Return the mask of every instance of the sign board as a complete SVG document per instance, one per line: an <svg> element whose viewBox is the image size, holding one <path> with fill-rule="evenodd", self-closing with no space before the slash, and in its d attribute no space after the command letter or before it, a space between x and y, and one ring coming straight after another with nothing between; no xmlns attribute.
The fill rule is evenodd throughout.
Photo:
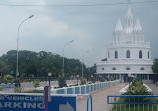
<svg viewBox="0 0 158 111"><path fill-rule="evenodd" d="M32 111L44 111L43 96L35 95L27 95L29 94L25 95L27 94L22 95L21 93L21 95L17 94L0 94L0 110L3 111L1 110L6 111L29 111L27 110Z"/></svg>
<svg viewBox="0 0 158 111"><path fill-rule="evenodd" d="M11 76L13 73L14 75L14 71L10 71Z"/></svg>
<svg viewBox="0 0 158 111"><path fill-rule="evenodd" d="M76 107L77 103L76 102L76 96L53 96L51 97L51 101L52 102L48 103L48 111L52 111L50 110L53 109L53 111L76 111L77 110Z"/></svg>
<svg viewBox="0 0 158 111"><path fill-rule="evenodd" d="M23 93L19 94L15 93L7 93L9 94L0 93L0 111L45 111L45 108L43 100L43 94L29 94ZM76 108L77 103L76 102L76 96L60 95L51 95L51 100L52 101L48 102L48 111L74 111L78 110Z"/></svg>

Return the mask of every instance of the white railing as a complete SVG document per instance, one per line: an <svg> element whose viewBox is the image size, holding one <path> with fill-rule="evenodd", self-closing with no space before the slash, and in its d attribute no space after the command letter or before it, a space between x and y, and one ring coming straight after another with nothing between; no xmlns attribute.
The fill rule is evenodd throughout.
<svg viewBox="0 0 158 111"><path fill-rule="evenodd" d="M61 88L55 89L51 89L51 93L54 94L86 94L99 90L112 86L116 84L119 84L120 82L120 80L116 80L114 81L100 82L99 83L89 84L76 86L68 87Z"/></svg>

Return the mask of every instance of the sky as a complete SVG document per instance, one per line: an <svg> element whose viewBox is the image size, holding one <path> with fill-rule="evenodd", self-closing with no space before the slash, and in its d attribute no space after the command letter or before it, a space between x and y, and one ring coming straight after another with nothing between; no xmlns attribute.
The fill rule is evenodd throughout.
<svg viewBox="0 0 158 111"><path fill-rule="evenodd" d="M128 3L128 0L6 0L4 1L0 1L0 50L0 56L7 53L7 51L12 50L16 50L17 46L18 27L22 21L29 17L30 15L34 15L34 17L26 21L21 25L19 33L19 50L28 50L37 52L42 51L52 52L54 54L58 54L62 56L63 52L64 45L72 40L74 41L67 45L64 51L65 57L83 60L85 64L89 67L94 65L98 61L107 57L107 49L109 45L114 39L113 32L118 19L120 18L124 27L125 21L125 15L129 4L105 5L92 5L90 4L107 4L124 3ZM148 2L146 3L132 3L131 6L132 12L134 16L134 21L139 18L143 29L145 34L145 42L151 41L152 58L158 58L158 43L158 2ZM131 0L131 2L142 2L147 0ZM91 5L91 6L81 6L83 5ZM153 1L149 0L147 1Z"/></svg>

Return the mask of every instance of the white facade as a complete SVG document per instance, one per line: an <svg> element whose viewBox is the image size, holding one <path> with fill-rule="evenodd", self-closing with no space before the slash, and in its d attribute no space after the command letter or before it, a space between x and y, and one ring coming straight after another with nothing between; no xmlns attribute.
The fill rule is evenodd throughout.
<svg viewBox="0 0 158 111"><path fill-rule="evenodd" d="M125 23L125 27L123 29L120 19L118 21L113 34L114 36L114 41L113 41L108 49L108 56L107 61L101 61L97 63L97 69L96 74L109 77L111 76L122 79L123 80L128 77L129 74L132 74L144 80L148 80L146 81L152 80L153 76L153 73L151 67L153 63L153 62L151 59L151 55L150 42L145 42L144 39L144 32L141 26L139 19L136 19L135 24L134 23L133 15L131 10L130 5L128 5L128 9L125 17L126 21Z"/></svg>

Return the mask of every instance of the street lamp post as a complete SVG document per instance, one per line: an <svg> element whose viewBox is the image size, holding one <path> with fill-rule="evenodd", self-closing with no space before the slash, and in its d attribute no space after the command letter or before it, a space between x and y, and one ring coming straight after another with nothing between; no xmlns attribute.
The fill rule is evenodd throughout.
<svg viewBox="0 0 158 111"><path fill-rule="evenodd" d="M15 65L17 65L16 68L16 79L19 75L19 71L18 64L19 50L19 34L21 25L26 21L34 16L35 15L32 15L22 21L18 27L18 31L17 40L17 62L16 60L17 64Z"/></svg>
<svg viewBox="0 0 158 111"><path fill-rule="evenodd" d="M78 85L78 81L79 75L75 76L77 77L77 87Z"/></svg>
<svg viewBox="0 0 158 111"><path fill-rule="evenodd" d="M50 86L50 78L52 75L52 73L50 72L48 73L49 83L49 88Z"/></svg>
<svg viewBox="0 0 158 111"><path fill-rule="evenodd" d="M93 75L91 75L91 81L93 81Z"/></svg>
<svg viewBox="0 0 158 111"><path fill-rule="evenodd" d="M65 76L64 71L64 55L65 47L74 41L72 39L71 41L65 44L63 48L63 68L62 73L63 71L63 76Z"/></svg>
<svg viewBox="0 0 158 111"><path fill-rule="evenodd" d="M89 52L89 50L87 50L82 56L82 79L83 77L83 59L85 54Z"/></svg>
<svg viewBox="0 0 158 111"><path fill-rule="evenodd" d="M99 82L101 82L101 80L102 76L100 74L99 76Z"/></svg>

